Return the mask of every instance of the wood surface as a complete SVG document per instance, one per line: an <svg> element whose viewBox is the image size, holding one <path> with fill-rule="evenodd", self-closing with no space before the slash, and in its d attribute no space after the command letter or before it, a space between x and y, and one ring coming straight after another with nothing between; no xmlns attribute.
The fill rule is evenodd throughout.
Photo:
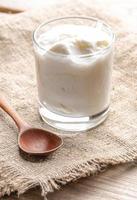
<svg viewBox="0 0 137 200"><path fill-rule="evenodd" d="M76 183L72 183L66 186L65 186L60 190L48 195L48 200L136 200L137 198L137 168L135 164L128 164L126 165L114 167L98 175L98 176L81 179ZM15 195L11 195L10 197L5 197L1 199L3 200L43 200L43 199L40 195L40 191L38 190L32 190L21 196L19 198Z"/></svg>
<svg viewBox="0 0 137 200"><path fill-rule="evenodd" d="M94 177L90 177L79 180L77 183L72 183L64 187L60 190L48 195L48 200L137 200L137 168L135 164L128 164L121 166L117 166L107 170L107 171ZM122 19L126 18L126 23L128 20L130 25L136 22L135 17L137 20L137 0L93 0L91 2L97 2L104 7L105 5L107 9L112 10L112 13L121 16ZM0 0L0 6L8 6L8 7L26 10L35 7L39 5L45 4L60 3L68 0L29 0L31 1L25 0ZM9 197L3 197L2 200L40 200L44 199L40 195L40 191L35 189L27 192L26 194L20 196L19 198L14 194Z"/></svg>

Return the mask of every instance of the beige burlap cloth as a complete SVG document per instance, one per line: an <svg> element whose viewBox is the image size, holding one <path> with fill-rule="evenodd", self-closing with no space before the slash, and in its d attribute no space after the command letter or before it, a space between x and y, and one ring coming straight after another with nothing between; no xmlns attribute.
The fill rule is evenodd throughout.
<svg viewBox="0 0 137 200"><path fill-rule="evenodd" d="M17 145L17 130L12 120L0 109L0 192L1 196L16 191L20 194L33 187L40 186L44 197L48 193L71 181L94 174L101 171L109 165L111 165L133 161L137 155L137 32L130 31L123 22L115 17L111 16L101 9L92 5L90 0L88 5L76 2L63 5L47 7L38 11L28 12L22 14L10 15L1 15L0 26L0 94L5 96L24 119L33 125L45 128L50 129L46 124L42 122L38 114L37 103L37 92L35 76L35 64L33 54L32 39L32 32L40 22L57 17L72 15L82 15L99 17L110 24L117 35L113 76L113 85L111 109L108 119L101 125L95 129L83 134L73 136L69 135L64 137L64 146L43 162L30 162L25 160L20 156Z"/></svg>

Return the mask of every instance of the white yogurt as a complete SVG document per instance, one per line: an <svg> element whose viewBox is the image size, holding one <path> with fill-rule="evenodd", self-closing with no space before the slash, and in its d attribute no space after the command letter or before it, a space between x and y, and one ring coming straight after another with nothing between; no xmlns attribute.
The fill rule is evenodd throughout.
<svg viewBox="0 0 137 200"><path fill-rule="evenodd" d="M37 70L37 76L39 97L39 101L51 111L58 114L71 117L92 116L96 115L108 108L110 99L111 80L112 62L112 47L109 47L111 40L110 36L106 32L99 29L88 26L78 25L64 25L60 26L56 26L41 35L38 40L39 44L42 48L37 48L35 52L36 56Z"/></svg>

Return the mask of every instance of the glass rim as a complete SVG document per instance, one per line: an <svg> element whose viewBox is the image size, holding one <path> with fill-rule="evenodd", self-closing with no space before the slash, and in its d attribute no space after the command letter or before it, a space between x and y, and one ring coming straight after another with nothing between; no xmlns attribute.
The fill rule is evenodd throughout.
<svg viewBox="0 0 137 200"><path fill-rule="evenodd" d="M33 32L32 37L33 41L36 46L42 50L46 51L46 48L42 48L44 47L37 41L36 36L37 32L43 27L46 25L57 21L71 19L80 19L96 21L96 22L100 23L107 28L108 28L109 31L111 35L111 41L108 46L99 50L95 52L90 53L88 54L78 55L76 56L81 58L84 57L95 56L101 54L105 52L109 49L110 49L115 40L115 35L111 28L111 26L110 26L102 20L94 17L87 17L79 16L81 17L77 16L68 16L66 17L57 18L47 21L45 21L39 25L37 27ZM55 56L68 57L73 55L68 55L60 54L50 51L48 51L48 53L53 55Z"/></svg>

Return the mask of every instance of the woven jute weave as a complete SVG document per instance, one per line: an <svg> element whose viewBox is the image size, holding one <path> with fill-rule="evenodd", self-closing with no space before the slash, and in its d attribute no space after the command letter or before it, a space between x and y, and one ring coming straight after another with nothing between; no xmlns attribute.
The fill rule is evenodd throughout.
<svg viewBox="0 0 137 200"><path fill-rule="evenodd" d="M73 3L69 3L65 5L53 6L42 9L14 15L1 15L0 26L0 94L5 96L11 104L26 121L33 125L56 131L45 124L40 118L38 113L37 96L37 91L35 75L35 62L33 54L32 39L32 31L36 28L38 24L44 21L59 17L72 15L85 16L93 16L102 19L111 25L116 34L115 54L114 59L113 82L113 86L110 113L108 118L104 123L93 130L76 135L67 135L63 136L64 140L64 146L44 161L32 162L25 160L19 153L17 145L17 129L11 119L0 109L0 196L16 191L20 194L33 187L40 186L42 191L42 195L46 197L46 194L60 188L60 186L83 177L96 174L109 166L107 165L112 165L134 161L137 156L137 32L127 29L125 22L107 13L99 7L91 5L91 1L87 4L76 1Z"/></svg>

